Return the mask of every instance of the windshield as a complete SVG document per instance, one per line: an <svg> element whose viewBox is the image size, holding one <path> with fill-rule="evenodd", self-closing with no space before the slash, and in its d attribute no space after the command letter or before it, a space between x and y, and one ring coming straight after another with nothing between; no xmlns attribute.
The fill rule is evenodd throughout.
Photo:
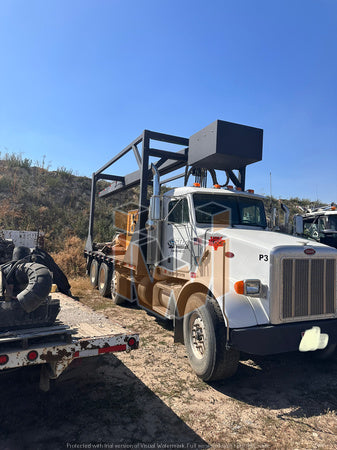
<svg viewBox="0 0 337 450"><path fill-rule="evenodd" d="M266 228L267 225L263 201L259 199L251 198L238 195L206 194L193 194L193 198L196 217L196 222L202 224L215 225L213 224L232 225L243 225L256 226Z"/></svg>
<svg viewBox="0 0 337 450"><path fill-rule="evenodd" d="M337 230L337 215L329 215L331 216L327 216L327 220L328 219L326 224L325 229L332 230Z"/></svg>

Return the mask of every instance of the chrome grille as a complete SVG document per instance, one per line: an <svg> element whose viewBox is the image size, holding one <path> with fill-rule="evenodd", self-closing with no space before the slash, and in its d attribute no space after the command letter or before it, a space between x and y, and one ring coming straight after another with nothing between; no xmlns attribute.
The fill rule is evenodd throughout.
<svg viewBox="0 0 337 450"><path fill-rule="evenodd" d="M282 319L287 319L335 313L336 307L336 259L315 259L287 258L282 260Z"/></svg>

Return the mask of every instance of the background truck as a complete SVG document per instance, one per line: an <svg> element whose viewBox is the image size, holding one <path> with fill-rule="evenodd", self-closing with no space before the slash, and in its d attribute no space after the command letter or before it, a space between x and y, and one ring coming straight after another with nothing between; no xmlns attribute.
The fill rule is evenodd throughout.
<svg viewBox="0 0 337 450"><path fill-rule="evenodd" d="M329 206L307 209L303 214L294 216L294 226L295 234L303 236L333 247L337 249L337 214L336 205L333 204Z"/></svg>
<svg viewBox="0 0 337 450"><path fill-rule="evenodd" d="M105 296L111 295L113 302L135 301L146 310L161 317L173 320L175 342L184 342L190 363L198 376L206 381L221 379L233 375L237 368L241 352L258 355L266 355L298 350L331 353L335 349L337 340L336 285L337 251L331 247L301 238L273 232L267 226L263 198L245 187L246 166L262 159L263 130L251 127L217 120L188 139L145 130L143 134L93 174L88 238L85 251L91 282ZM115 225L121 233L103 243L95 243L93 239L96 188L98 180L109 180L112 184L98 193L100 198L118 194L131 187L140 185L138 209L127 212L117 210L115 216ZM124 176L104 173L128 152L133 152L139 167L138 171ZM161 186L178 178L184 178L184 186L164 192ZM176 174L163 181L161 177L172 172ZM211 187L207 187L207 173L211 176ZM194 184L188 185L191 174L195 179ZM174 151L167 150L170 144L176 145ZM224 174L226 179L222 183L217 179ZM148 189L152 180L152 196Z"/></svg>
<svg viewBox="0 0 337 450"><path fill-rule="evenodd" d="M42 248L44 247L44 232L40 230L36 231L11 230L6 230L2 229L4 230L0 230L0 238L6 240L12 241L14 246L25 246L31 248L39 247Z"/></svg>
<svg viewBox="0 0 337 450"><path fill-rule="evenodd" d="M39 230L40 231L32 231L10 230L6 230L2 229L0 232L0 265L10 260L15 246L24 246L30 248L36 248L34 247L44 248L44 232Z"/></svg>

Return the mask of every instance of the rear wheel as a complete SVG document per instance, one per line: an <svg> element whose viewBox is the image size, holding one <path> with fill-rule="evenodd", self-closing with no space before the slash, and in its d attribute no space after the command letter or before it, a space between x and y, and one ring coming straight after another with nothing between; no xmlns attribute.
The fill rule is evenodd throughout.
<svg viewBox="0 0 337 450"><path fill-rule="evenodd" d="M100 266L99 270L98 283L98 287L100 294L104 297L109 297L111 292L111 271L106 263L102 263Z"/></svg>
<svg viewBox="0 0 337 450"><path fill-rule="evenodd" d="M121 296L118 292L119 280L120 274L115 270L112 271L111 282L111 294L112 302L117 305L120 305L125 303L125 298Z"/></svg>
<svg viewBox="0 0 337 450"><path fill-rule="evenodd" d="M97 260L93 260L90 266L90 280L91 284L93 287L97 287L99 270L99 264Z"/></svg>
<svg viewBox="0 0 337 450"><path fill-rule="evenodd" d="M226 328L221 310L217 302L213 299L203 294L194 294L188 300L186 306L183 327L185 347L191 365L197 375L204 381L211 381L218 380L230 377L235 374L239 363L240 352L236 350L226 348Z"/></svg>

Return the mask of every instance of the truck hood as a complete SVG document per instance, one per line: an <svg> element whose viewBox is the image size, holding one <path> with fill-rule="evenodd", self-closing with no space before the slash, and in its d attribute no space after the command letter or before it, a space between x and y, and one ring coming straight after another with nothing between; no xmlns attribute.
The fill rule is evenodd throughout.
<svg viewBox="0 0 337 450"><path fill-rule="evenodd" d="M223 229L215 230L210 235L222 236L226 239L234 239L252 245L252 244L270 251L280 246L305 246L305 245L316 248L327 248L327 246L307 239L270 231L266 230L261 230L241 228L227 228Z"/></svg>

